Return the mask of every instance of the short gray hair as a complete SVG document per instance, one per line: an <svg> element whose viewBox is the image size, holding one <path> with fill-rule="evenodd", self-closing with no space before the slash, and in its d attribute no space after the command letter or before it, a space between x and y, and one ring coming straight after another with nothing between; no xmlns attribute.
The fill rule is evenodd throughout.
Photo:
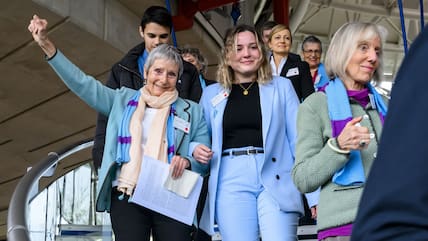
<svg viewBox="0 0 428 241"><path fill-rule="evenodd" d="M347 23L343 25L337 30L332 39L325 58L325 66L327 74L331 79L338 77L343 80L347 77L346 68L352 56L356 50L360 42L372 39L376 37L380 38L381 42L381 49L379 55L379 65L374 74L373 79L376 83L383 79L383 52L382 47L386 34L386 30L375 24L358 22L353 22L351 23Z"/></svg>
<svg viewBox="0 0 428 241"><path fill-rule="evenodd" d="M149 69L153 64L155 60L159 59L170 60L174 62L178 65L179 69L179 71L177 81L181 76L183 72L183 65L182 58L178 50L173 46L166 44L161 44L152 50L148 56L145 62L144 67L145 71L148 71Z"/></svg>

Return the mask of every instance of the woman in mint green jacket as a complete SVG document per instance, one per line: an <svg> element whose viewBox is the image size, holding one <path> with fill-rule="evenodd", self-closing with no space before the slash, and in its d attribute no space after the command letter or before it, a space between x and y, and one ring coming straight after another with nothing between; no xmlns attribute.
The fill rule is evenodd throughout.
<svg viewBox="0 0 428 241"><path fill-rule="evenodd" d="M338 30L331 41L326 57L325 65L327 73L331 79L325 89L311 95L299 106L297 121L297 128L298 138L296 146L296 159L292 173L294 182L300 191L306 193L321 188L317 211L318 240L337 240L345 241L350 239L353 224L366 177L375 158L383 123L387 110L386 99L378 94L369 81L379 81L383 75L382 68L382 35L380 30L375 24L367 23L347 23Z"/></svg>
<svg viewBox="0 0 428 241"><path fill-rule="evenodd" d="M138 177L143 156L147 156L170 164L171 173L173 178L179 178L186 168L202 174L206 172L208 168L207 164L196 161L192 156L188 155L190 142L198 142L210 147L210 139L201 108L198 104L179 98L175 85L183 70L183 66L180 54L174 47L166 45L159 46L150 53L144 65L144 76L147 82L145 86L139 90L135 90L124 87L116 90L108 88L98 81L84 73L67 59L54 45L47 37L47 21L39 18L35 14L28 28L34 39L44 51L51 66L69 88L79 97L94 109L108 117L104 155L101 168L99 172L98 194L96 207L97 211L110 211L113 230L115 234L115 239L128 241L149 240L151 233L156 240L165 241L173 240L178 241L190 241L191 226L185 224L128 201L133 194Z"/></svg>

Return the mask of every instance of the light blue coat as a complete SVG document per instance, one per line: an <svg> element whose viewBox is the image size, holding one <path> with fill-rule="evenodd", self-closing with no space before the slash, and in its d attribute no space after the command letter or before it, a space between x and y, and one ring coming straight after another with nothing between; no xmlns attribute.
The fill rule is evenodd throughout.
<svg viewBox="0 0 428 241"><path fill-rule="evenodd" d="M104 154L102 164L99 171L98 194L96 207L97 211L110 211L112 181L114 180L117 166L115 161L116 156L118 129L119 128L124 110L128 102L135 94L137 90L135 90L123 87L119 89L112 89L105 86L100 82L95 80L92 76L88 76L72 63L59 51L49 62L51 66L69 88L73 92L90 106L99 112L109 117L107 127ZM191 163L191 169L196 172L203 174L207 172L208 166L198 162L192 157L187 155L190 141L198 142L210 146L210 139L201 107L194 102L178 98L175 103L176 107L176 116L190 122L190 130L188 134L175 128L175 146L177 150L177 154L187 158Z"/></svg>
<svg viewBox="0 0 428 241"><path fill-rule="evenodd" d="M297 111L299 103L298 99L291 83L288 79L279 76L275 76L272 81L266 84L259 84L260 101L262 116L262 130L264 154L264 163L260 175L265 189L269 191L278 203L281 210L288 212L297 212L303 215L303 205L300 193L293 183L291 176L291 172L294 162L294 154L297 134L296 125ZM201 228L210 234L214 234L214 226L215 202L221 160L223 133L223 114L227 101L226 97L218 103L211 102L217 96L227 92L220 84L214 84L207 87L203 93L200 104L203 106L205 118L207 122L209 130L212 136L212 149L214 153L210 163L210 177L209 181L208 194L200 224ZM310 207L317 203L317 196L309 198Z"/></svg>

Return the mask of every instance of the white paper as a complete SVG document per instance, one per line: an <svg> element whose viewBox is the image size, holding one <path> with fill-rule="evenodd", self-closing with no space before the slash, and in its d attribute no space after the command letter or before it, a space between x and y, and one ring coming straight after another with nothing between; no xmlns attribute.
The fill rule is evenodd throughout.
<svg viewBox="0 0 428 241"><path fill-rule="evenodd" d="M138 181L133 195L130 199L130 201L184 223L191 226L194 220L196 208L202 185L202 178L200 175L195 185L188 198L182 197L173 192L169 191L163 187L163 185L169 174L169 165L165 163L146 156L144 156Z"/></svg>
<svg viewBox="0 0 428 241"><path fill-rule="evenodd" d="M180 196L186 198L188 198L190 194L194 188L200 176L199 174L185 169L181 177L177 179L172 178L171 173L168 176L164 184L164 188L175 193Z"/></svg>

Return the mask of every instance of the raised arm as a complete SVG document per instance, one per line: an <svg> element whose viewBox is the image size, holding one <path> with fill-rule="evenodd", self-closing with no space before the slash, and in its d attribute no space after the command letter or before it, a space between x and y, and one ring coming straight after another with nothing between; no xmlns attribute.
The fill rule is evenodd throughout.
<svg viewBox="0 0 428 241"><path fill-rule="evenodd" d="M108 116L112 108L115 97L116 91L105 86L93 77L85 73L64 56L61 51L57 50L53 43L47 36L47 28L48 22L44 19L39 18L37 15L34 15L28 27L28 29L31 33L34 39L48 57L48 63L62 80L66 86L80 98L90 106L99 112L106 116Z"/></svg>
<svg viewBox="0 0 428 241"><path fill-rule="evenodd" d="M48 38L47 33L47 28L48 24L47 20L39 18L37 15L33 15L33 17L29 24L28 29L32 34L33 38L35 41L41 48L44 52L48 58L50 58L55 55L56 51L56 48L52 41Z"/></svg>

